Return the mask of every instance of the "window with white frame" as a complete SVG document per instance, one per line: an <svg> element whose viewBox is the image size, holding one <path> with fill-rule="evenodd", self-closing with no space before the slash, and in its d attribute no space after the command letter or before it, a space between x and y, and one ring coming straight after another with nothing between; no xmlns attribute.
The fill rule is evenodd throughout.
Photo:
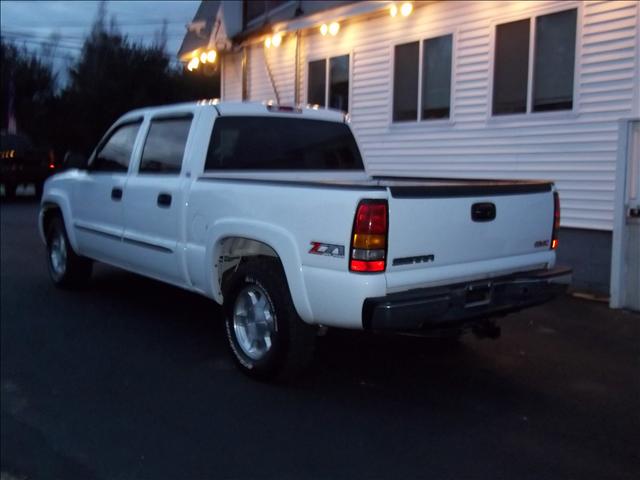
<svg viewBox="0 0 640 480"><path fill-rule="evenodd" d="M449 34L433 38L397 45L394 49L393 96L393 122L445 119L450 118L451 96L452 49L453 36Z"/></svg>
<svg viewBox="0 0 640 480"><path fill-rule="evenodd" d="M500 115L573 109L575 49L577 9L568 10L496 25L492 109L493 115ZM529 41L533 30L533 42Z"/></svg>
<svg viewBox="0 0 640 480"><path fill-rule="evenodd" d="M308 66L307 97L307 103L344 111L349 111L349 55L338 56L309 62Z"/></svg>

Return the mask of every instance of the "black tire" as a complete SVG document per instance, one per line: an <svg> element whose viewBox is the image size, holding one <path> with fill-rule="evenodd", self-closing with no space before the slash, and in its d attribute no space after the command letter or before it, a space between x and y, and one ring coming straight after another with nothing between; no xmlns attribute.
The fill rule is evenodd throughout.
<svg viewBox="0 0 640 480"><path fill-rule="evenodd" d="M288 382L294 380L307 367L313 356L317 327L306 324L298 315L293 304L282 266L278 261L270 259L260 259L245 262L229 277L224 286L224 298L225 328L228 344L236 364L242 372L253 378L266 381ZM241 344L242 332L236 328L238 324L233 320L236 307L240 308L243 297L248 291L258 295L265 294L265 304L271 309L273 326L270 336L270 345L260 358L251 358Z"/></svg>
<svg viewBox="0 0 640 480"><path fill-rule="evenodd" d="M77 288L86 285L91 275L92 267L92 261L75 253L68 239L63 220L60 216L55 216L50 222L47 229L47 263L50 276L53 282L57 287L64 288ZM57 258L53 251L59 252Z"/></svg>

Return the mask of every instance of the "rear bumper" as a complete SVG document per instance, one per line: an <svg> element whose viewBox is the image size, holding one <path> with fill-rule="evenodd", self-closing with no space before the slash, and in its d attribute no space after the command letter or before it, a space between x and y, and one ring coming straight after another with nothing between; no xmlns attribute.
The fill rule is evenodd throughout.
<svg viewBox="0 0 640 480"><path fill-rule="evenodd" d="M365 329L405 331L435 329L459 329L493 316L499 316L549 301L556 296L565 292L571 280L571 268L558 267L553 269L522 272L488 280L468 282L446 286L412 290L375 298L366 299L363 306L363 325Z"/></svg>

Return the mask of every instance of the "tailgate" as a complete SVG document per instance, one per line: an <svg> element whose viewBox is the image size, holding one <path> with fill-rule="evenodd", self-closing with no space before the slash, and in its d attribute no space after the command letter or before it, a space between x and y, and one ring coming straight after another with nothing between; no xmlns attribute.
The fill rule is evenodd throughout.
<svg viewBox="0 0 640 480"><path fill-rule="evenodd" d="M389 224L387 272L425 270L457 265L456 271L460 272L459 265L482 261L487 272L500 270L500 260L543 252L548 254L553 227L554 207L552 184L540 182L463 182L427 185L404 185L400 182L393 182L388 185L391 194L389 198ZM494 265L487 267L487 261L496 260Z"/></svg>

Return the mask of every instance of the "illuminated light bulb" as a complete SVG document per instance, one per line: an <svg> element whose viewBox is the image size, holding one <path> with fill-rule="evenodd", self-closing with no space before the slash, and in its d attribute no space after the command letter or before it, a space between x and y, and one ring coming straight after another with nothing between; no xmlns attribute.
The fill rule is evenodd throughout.
<svg viewBox="0 0 640 480"><path fill-rule="evenodd" d="M264 44L266 48L270 48L271 44L271 37L267 37L265 40Z"/></svg>
<svg viewBox="0 0 640 480"><path fill-rule="evenodd" d="M279 47L282 41L282 34L278 34L280 33L273 35L271 42L274 47Z"/></svg>
<svg viewBox="0 0 640 480"><path fill-rule="evenodd" d="M402 4L400 12L401 12L402 16L406 17L410 15L411 14L413 9L413 5L409 2L406 2Z"/></svg>
<svg viewBox="0 0 640 480"><path fill-rule="evenodd" d="M204 64L207 63L207 54L206 52L202 52L200 56L200 63Z"/></svg>
<svg viewBox="0 0 640 480"><path fill-rule="evenodd" d="M335 36L339 32L340 28L340 24L336 22L332 22L329 26L329 31L330 35Z"/></svg>
<svg viewBox="0 0 640 480"><path fill-rule="evenodd" d="M189 61L187 68L190 71L192 71L198 68L200 62L198 58L196 56Z"/></svg>
<svg viewBox="0 0 640 480"><path fill-rule="evenodd" d="M322 36L326 36L328 32L328 26L326 24L322 24L320 28L320 32Z"/></svg>
<svg viewBox="0 0 640 480"><path fill-rule="evenodd" d="M207 53L207 61L210 63L214 63L216 60L217 56L217 52L214 50L209 50Z"/></svg>
<svg viewBox="0 0 640 480"><path fill-rule="evenodd" d="M396 5L394 4L392 4L390 8L390 16L392 17L396 17L398 13L398 9Z"/></svg>

